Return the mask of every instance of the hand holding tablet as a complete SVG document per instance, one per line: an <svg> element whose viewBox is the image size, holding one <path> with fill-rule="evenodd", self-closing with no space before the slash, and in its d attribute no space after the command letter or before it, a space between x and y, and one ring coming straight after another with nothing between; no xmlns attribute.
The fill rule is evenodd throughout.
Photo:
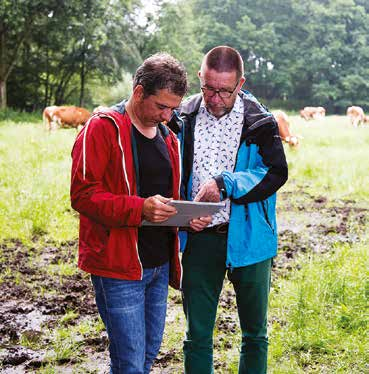
<svg viewBox="0 0 369 374"><path fill-rule="evenodd" d="M142 222L142 226L183 226L188 227L190 226L189 222L191 219L213 215L226 205L221 202L218 203L206 202L186 201L176 200L170 200L167 204L175 207L178 213L172 216L164 222L156 223L150 222L145 220Z"/></svg>

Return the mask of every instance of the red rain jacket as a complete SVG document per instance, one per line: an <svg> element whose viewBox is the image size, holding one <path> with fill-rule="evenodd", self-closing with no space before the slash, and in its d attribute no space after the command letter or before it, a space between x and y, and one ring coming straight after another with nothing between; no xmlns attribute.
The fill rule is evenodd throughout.
<svg viewBox="0 0 369 374"><path fill-rule="evenodd" d="M141 223L144 198L137 196L137 190L135 172L135 165L132 148L132 126L130 118L126 112L120 113L113 110L108 110L94 115L86 124L77 137L72 151L71 198L71 206L80 213L79 250L78 267L91 274L107 277L131 280L141 280L143 271L138 252L138 227ZM172 165L173 185L173 199L179 199L180 183L180 154L178 141L173 132L163 125L158 125L167 146ZM170 285L175 288L180 288L182 272L179 255L178 229L174 228L176 237L170 260Z"/></svg>

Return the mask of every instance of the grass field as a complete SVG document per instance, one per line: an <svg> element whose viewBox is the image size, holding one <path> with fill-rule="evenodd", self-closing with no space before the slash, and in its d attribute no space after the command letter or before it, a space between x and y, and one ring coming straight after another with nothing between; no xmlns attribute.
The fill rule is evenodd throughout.
<svg viewBox="0 0 369 374"><path fill-rule="evenodd" d="M289 182L279 192L278 213L280 250L275 262L270 302L269 325L270 348L269 355L269 373L369 373L369 367L369 157L369 127L352 128L345 117L329 116L323 120L306 122L296 116L291 116L292 130L302 137L299 149L286 149L290 172ZM77 214L69 207L70 153L76 133L74 129L64 129L49 134L33 116L30 122L13 115L10 120L0 116L0 347L1 371L5 373L37 372L44 373L74 372L102 373L107 371L107 338L95 309L89 278L76 268L78 225ZM214 339L215 373L237 373L240 336L232 286L226 281L221 297ZM185 326L179 293L171 289L164 342L153 372L158 373L182 373L181 347Z"/></svg>

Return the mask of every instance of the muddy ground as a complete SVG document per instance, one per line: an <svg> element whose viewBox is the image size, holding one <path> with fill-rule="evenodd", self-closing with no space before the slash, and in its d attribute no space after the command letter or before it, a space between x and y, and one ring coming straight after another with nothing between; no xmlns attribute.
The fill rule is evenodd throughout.
<svg viewBox="0 0 369 374"><path fill-rule="evenodd" d="M108 372L107 359L107 340L106 333L93 330L80 331L76 342L70 342L69 338L56 338L55 331L62 329L70 330L87 320L93 327L99 323L89 278L81 272L72 271L69 276L67 268L62 275L55 272L58 268L56 264L67 263L74 264L77 248L77 242L68 242L58 246L52 243L40 247L39 239L35 238L35 246L25 246L17 239L6 241L0 244L0 372L7 373L37 372L46 367L56 368L56 372L70 373L74 372L101 373ZM292 269L299 268L299 256L303 253L324 253L335 250L335 243L353 243L359 241L365 227L369 207L364 207L353 201L330 201L325 197L311 196L301 191L295 194L284 192L280 194L281 202L278 214L279 230L279 254L274 262L273 277L283 277L288 275ZM233 317L236 313L233 291L228 288L222 293L220 303L222 307L217 322L217 329L224 334L234 332L239 328ZM181 362L181 345L166 350L162 349L153 369L153 373L167 373L180 372ZM169 299L168 323L175 323L175 314L180 314L180 297L177 293ZM220 334L214 345L225 350L230 348ZM221 360L215 355L215 368L220 369L223 365Z"/></svg>

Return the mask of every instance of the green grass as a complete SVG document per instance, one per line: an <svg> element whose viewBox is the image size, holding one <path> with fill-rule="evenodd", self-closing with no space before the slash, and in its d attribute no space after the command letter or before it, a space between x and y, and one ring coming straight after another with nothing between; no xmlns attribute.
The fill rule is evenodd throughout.
<svg viewBox="0 0 369 374"><path fill-rule="evenodd" d="M368 155L369 143L369 126L354 128L349 124L347 118L343 116L329 116L319 121L306 121L296 116L290 116L292 133L302 136L299 148L295 150L286 147L286 153L289 164L289 171L290 179L296 181L298 186L303 187L306 192L316 195L323 195L333 198L355 199L369 201L369 188L363 188L369 185L369 159ZM293 183L287 183L283 189L292 190L297 186Z"/></svg>
<svg viewBox="0 0 369 374"><path fill-rule="evenodd" d="M0 110L0 126L5 125L11 123L36 123L40 122L40 119L42 116L41 112L32 112L34 113L21 112L9 108L4 110L4 109Z"/></svg>
<svg viewBox="0 0 369 374"><path fill-rule="evenodd" d="M65 262L61 260L59 260L57 264L49 264L47 268L47 272L51 275L60 277L60 282L62 283L63 276L64 277L66 277L74 275L77 273L77 267L76 269L75 261L71 262Z"/></svg>
<svg viewBox="0 0 369 374"><path fill-rule="evenodd" d="M269 355L269 373L369 373L369 234L367 217L366 228L362 229L360 241L352 245L337 243L325 254L300 253L298 257L299 271L296 267L285 277L277 277L273 281L270 300L269 325L270 346ZM76 134L75 130L60 130L49 134L44 130L40 117L37 123L31 123L19 114L12 114L13 120L3 120L0 113L0 243L10 239L19 239L29 248L37 248L28 261L36 263L45 244L54 243L61 250L62 260L53 261L42 268L41 272L61 284L76 275L74 244L78 236L77 214L70 208L69 191L71 159L70 153ZM303 136L300 146L296 151L285 147L290 171L289 182L283 187L279 205L279 215L295 216L300 226L309 222L309 214L297 208L311 204L312 197L325 196L332 205L336 201L354 200L359 207L369 206L369 127L352 128L345 117L329 116L324 120L307 122L296 116L290 116L293 133ZM69 360L68 368L76 372L83 372L83 363L90 359L83 354L84 338L99 336L103 326L91 316L84 316L73 310L69 310L57 320L55 329L44 328L48 341L46 363L37 372L50 373L62 371L62 363ZM221 373L237 373L240 337L235 304L231 307L220 305L218 315L223 318L231 313L236 325L234 333L216 328L214 337L216 361L221 364L214 372ZM179 293L171 290L168 320L161 352L173 355L169 367L172 373L182 372L182 343L185 326ZM40 336L23 334L18 344L35 349L41 345ZM0 261L4 266L0 282L4 282L12 271L6 264L6 256L0 252ZM40 297L59 290L49 289L45 286L33 289ZM362 223L349 221L354 233L359 232L357 226ZM14 278L15 283L28 281L18 274ZM226 281L224 293L232 289Z"/></svg>
<svg viewBox="0 0 369 374"><path fill-rule="evenodd" d="M0 193L2 197L0 201L0 240L8 238L17 238L29 242L34 236L59 241L78 237L76 215L72 213L69 202L69 190L71 159L70 154L72 145L76 135L76 131L72 129L56 131L49 134L44 129L41 123L35 124L11 124L0 126Z"/></svg>
<svg viewBox="0 0 369 374"><path fill-rule="evenodd" d="M345 372L356 373L365 372L365 368L369 368L369 294L369 257L368 242L353 246L342 245L332 252L323 256L316 255L305 259L301 264L302 269L287 280L279 279L273 287L271 294L270 317L271 323L270 334L272 341L270 355L270 365L274 373L298 372L302 369L312 373L328 372L333 373ZM282 364L283 370L278 369Z"/></svg>

